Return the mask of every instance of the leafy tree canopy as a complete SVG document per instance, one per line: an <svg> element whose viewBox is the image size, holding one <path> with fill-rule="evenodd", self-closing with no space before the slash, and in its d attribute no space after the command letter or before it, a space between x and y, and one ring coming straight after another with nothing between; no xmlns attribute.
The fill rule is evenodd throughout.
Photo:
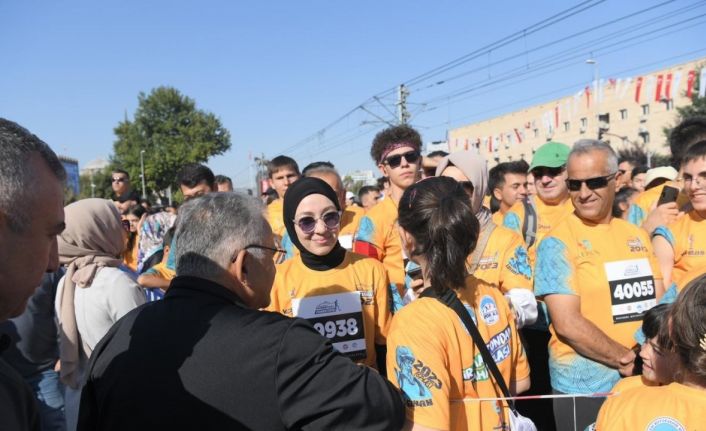
<svg viewBox="0 0 706 431"><path fill-rule="evenodd" d="M222 154L231 148L230 132L222 126L220 119L213 114L196 108L196 104L194 100L180 93L177 89L169 87L157 87L147 94L141 92L138 97L139 104L132 121L126 118L115 127L114 132L117 138L114 144L114 154L111 161L113 165L121 167L130 173L133 187L139 191L141 186L140 173L140 154L143 150L146 186L148 190L162 191L171 185L176 186L176 174L183 165L189 163L204 163L212 156Z"/></svg>

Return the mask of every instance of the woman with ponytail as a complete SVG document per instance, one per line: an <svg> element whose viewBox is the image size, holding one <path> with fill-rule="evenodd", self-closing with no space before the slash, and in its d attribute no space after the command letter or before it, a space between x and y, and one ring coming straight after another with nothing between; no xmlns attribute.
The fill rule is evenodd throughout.
<svg viewBox="0 0 706 431"><path fill-rule="evenodd" d="M403 247L408 257L421 267L424 284L419 298L405 307L394 317L388 336L387 368L389 378L402 390L407 406L408 430L475 430L508 429L509 414L505 401L482 401L477 398L503 398L502 391L483 360L480 352L456 311L441 301L441 297L450 294L458 298L473 321L511 392L518 393L529 388L529 368L518 335L514 316L501 292L493 286L466 273L466 261L479 241L479 224L462 184L447 176L426 179L407 188L399 203L399 229Z"/></svg>

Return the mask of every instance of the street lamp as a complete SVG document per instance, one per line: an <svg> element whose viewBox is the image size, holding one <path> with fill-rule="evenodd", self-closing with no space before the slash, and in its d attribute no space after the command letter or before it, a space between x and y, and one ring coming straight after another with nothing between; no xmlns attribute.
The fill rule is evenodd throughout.
<svg viewBox="0 0 706 431"><path fill-rule="evenodd" d="M594 100L596 111L597 130L598 134L598 139L602 138L601 137L600 113L599 104L599 96L600 92L599 85L600 87L599 76L599 71L598 62L594 58L590 58L585 61L586 65L587 64L593 65L594 71L594 75L595 89Z"/></svg>
<svg viewBox="0 0 706 431"><path fill-rule="evenodd" d="M144 161L143 156L145 152L145 150L141 150L140 152L141 172L142 194L142 198L146 200L146 188L145 184L144 165Z"/></svg>

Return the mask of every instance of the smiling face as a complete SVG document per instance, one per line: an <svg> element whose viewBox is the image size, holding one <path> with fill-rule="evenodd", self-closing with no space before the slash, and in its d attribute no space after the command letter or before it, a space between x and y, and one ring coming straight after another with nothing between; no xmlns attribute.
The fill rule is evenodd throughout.
<svg viewBox="0 0 706 431"><path fill-rule="evenodd" d="M612 206L615 195L615 180L613 176L604 187L591 190L584 181L579 191L569 191L577 215L582 219L594 223L608 223L612 217ZM568 179L583 180L606 176L615 172L608 172L607 154L602 151L588 151L590 152L574 154L570 157L567 164Z"/></svg>
<svg viewBox="0 0 706 431"><path fill-rule="evenodd" d="M318 256L324 256L330 253L336 244L340 228L340 224L333 229L328 228L322 219L328 214L337 211L335 204L325 196L320 194L311 194L302 199L297 208L294 219L295 229L298 238L302 245L311 253ZM305 217L312 217L316 219L314 231L308 234L302 230L298 222Z"/></svg>
<svg viewBox="0 0 706 431"><path fill-rule="evenodd" d="M564 201L568 195L568 190L565 183L567 176L567 169L558 168L536 167L532 172L534 183L536 193L542 201L550 205L556 205Z"/></svg>
<svg viewBox="0 0 706 431"><path fill-rule="evenodd" d="M640 356L643 361L643 377L649 381L654 383L665 384L669 384L674 380L674 376L679 360L675 353L661 349L657 343L658 336L647 340L641 347Z"/></svg>
<svg viewBox="0 0 706 431"><path fill-rule="evenodd" d="M694 209L702 216L706 215L706 158L703 157L698 159L687 162L683 168L684 188L689 197L689 198Z"/></svg>

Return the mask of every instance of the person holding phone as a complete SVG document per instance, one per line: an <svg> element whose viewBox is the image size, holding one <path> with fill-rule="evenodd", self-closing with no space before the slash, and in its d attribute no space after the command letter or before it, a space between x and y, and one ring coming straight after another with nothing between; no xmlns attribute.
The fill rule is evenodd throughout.
<svg viewBox="0 0 706 431"><path fill-rule="evenodd" d="M693 144L686 152L682 160L684 184L684 189L689 199L692 209L682 217L671 223L659 226L654 231L652 240L664 279L665 286L669 286L673 281L678 286L682 285L681 281L685 274L696 268L706 267L706 140ZM670 190L665 186L664 191Z"/></svg>

